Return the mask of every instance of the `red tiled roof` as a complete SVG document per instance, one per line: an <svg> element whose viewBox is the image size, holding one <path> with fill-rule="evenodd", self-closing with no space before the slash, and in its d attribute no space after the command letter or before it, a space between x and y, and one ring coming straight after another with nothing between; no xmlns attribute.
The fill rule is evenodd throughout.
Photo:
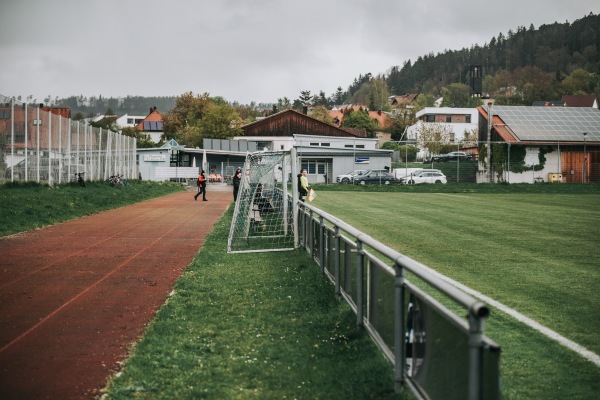
<svg viewBox="0 0 600 400"><path fill-rule="evenodd" d="M492 121L493 129L506 143L515 143L520 142L511 132L507 127L503 120L497 115L493 115ZM487 120L488 116L487 110L483 107L477 107L480 114Z"/></svg>
<svg viewBox="0 0 600 400"><path fill-rule="evenodd" d="M343 122L344 115L349 111L367 110L367 106L354 105L352 106L345 107L339 110L330 110L329 114L337 123L338 127L342 126ZM388 115L382 112L378 111L368 111L369 116L377 121L379 126L383 128L388 126L390 122Z"/></svg>
<svg viewBox="0 0 600 400"><path fill-rule="evenodd" d="M162 122L163 120L163 116L158 112L156 108L154 108L147 117L136 126L136 129L139 130L143 131L144 129L144 122Z"/></svg>
<svg viewBox="0 0 600 400"><path fill-rule="evenodd" d="M418 96L418 94L407 94L399 96L393 96L392 103L392 104L397 103L409 103L415 100Z"/></svg>

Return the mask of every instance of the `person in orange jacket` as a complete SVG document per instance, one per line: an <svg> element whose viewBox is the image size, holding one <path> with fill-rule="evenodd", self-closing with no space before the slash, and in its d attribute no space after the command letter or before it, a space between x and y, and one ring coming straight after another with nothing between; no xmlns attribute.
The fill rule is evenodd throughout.
<svg viewBox="0 0 600 400"><path fill-rule="evenodd" d="M198 177L197 182L198 190L194 198L197 201L198 196L202 193L203 201L207 201L206 196L206 182L205 171L203 170L202 169Z"/></svg>

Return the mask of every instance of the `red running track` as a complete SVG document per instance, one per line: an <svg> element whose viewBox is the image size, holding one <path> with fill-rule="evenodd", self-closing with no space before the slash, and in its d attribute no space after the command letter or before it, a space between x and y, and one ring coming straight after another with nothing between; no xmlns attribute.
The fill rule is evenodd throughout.
<svg viewBox="0 0 600 400"><path fill-rule="evenodd" d="M21 234L0 238L0 399L94 399L105 385L108 377L118 370L131 344L136 342L172 290L174 283L197 253L214 224L223 214L232 200L231 190L209 191L206 202L194 201L192 192L174 194Z"/></svg>

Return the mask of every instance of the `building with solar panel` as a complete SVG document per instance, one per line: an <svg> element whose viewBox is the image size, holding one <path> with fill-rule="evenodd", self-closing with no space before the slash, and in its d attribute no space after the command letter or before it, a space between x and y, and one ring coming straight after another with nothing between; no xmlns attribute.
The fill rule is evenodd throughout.
<svg viewBox="0 0 600 400"><path fill-rule="evenodd" d="M600 183L600 110L592 107L538 107L516 106L493 106L489 102L487 106L478 107L479 115L479 155L480 169L478 175L478 182L534 183L541 182L572 183ZM488 146L492 150L488 154ZM493 116L490 122L489 115Z"/></svg>
<svg viewBox="0 0 600 400"><path fill-rule="evenodd" d="M150 108L150 112L147 117L140 122L136 127L137 130L141 131L149 136L150 140L155 143L159 143L162 135L163 135L163 117L158 111L156 107Z"/></svg>

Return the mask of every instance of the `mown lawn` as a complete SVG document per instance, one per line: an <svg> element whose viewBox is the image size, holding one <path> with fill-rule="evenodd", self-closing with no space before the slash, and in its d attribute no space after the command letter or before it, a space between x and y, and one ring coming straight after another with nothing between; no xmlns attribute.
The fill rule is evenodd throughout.
<svg viewBox="0 0 600 400"><path fill-rule="evenodd" d="M318 195L312 205L338 217L385 244L482 293L516 310L599 355L600 345L597 333L600 329L600 296L597 290L600 283L600 253L598 249L600 226L600 188L596 185L528 185L521 187L498 186L496 194L490 184L480 189L466 185L445 185L436 189L434 185L360 188L350 186L344 191L337 187L317 187ZM485 333L502 347L501 363L504 398L587 399L595 398L600 391L600 368L576 354L493 308Z"/></svg>
<svg viewBox="0 0 600 400"><path fill-rule="evenodd" d="M147 398L156 399L410 399L410 393L395 394L392 367L376 347L364 329L357 328L355 316L346 303L335 298L334 289L314 265L304 251L239 254L226 254L226 246L232 214L231 210L221 219L184 275L177 283L173 295L161 309L126 363L122 372L112 380L105 391L107 399Z"/></svg>
<svg viewBox="0 0 600 400"><path fill-rule="evenodd" d="M185 189L179 184L131 180L131 186L110 187L106 182L86 182L86 187L81 187L76 183L51 186L29 182L25 183L7 183L0 186L0 231L0 237L61 222L71 219L131 204Z"/></svg>

